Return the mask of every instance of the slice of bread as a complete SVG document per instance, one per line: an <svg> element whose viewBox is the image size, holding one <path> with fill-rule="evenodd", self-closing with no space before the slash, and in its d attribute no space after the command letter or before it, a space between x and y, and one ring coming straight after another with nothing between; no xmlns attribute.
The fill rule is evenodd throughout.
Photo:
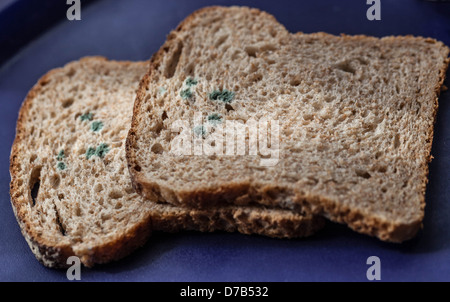
<svg viewBox="0 0 450 302"><path fill-rule="evenodd" d="M134 187L139 194L174 204L205 209L226 204L257 204L323 215L334 221L346 224L356 231L375 236L385 241L400 242L412 238L421 227L425 205L424 199L438 98L448 64L449 48L434 39L407 36L378 38L363 36L336 36L323 33L307 34L291 34L268 13L244 7L208 7L193 13L168 35L167 41L153 57L149 71L141 83L134 109L133 121L127 140L127 158ZM241 121L250 127L235 138L228 139L228 121ZM275 138L264 150L261 139L248 129L258 128L258 133L266 133L265 120L269 121L271 132L266 135ZM245 147L235 150L239 138L245 142Z"/></svg>
<svg viewBox="0 0 450 302"><path fill-rule="evenodd" d="M124 257L145 242L153 230L173 232L183 230L215 231L239 231L246 234L259 234L274 237L298 237L310 235L323 225L322 218L309 215L299 215L282 209L266 210L259 206L229 206L207 211L187 209L145 200L134 192L126 165L124 143L131 121L133 102L140 79L147 69L148 62L117 62L98 57L88 57L51 71L41 78L29 93L21 108L17 124L17 133L12 149L10 161L11 184L10 189L12 206L22 232L34 254L45 265L51 267L64 267L69 256L78 256L85 266L104 263Z"/></svg>

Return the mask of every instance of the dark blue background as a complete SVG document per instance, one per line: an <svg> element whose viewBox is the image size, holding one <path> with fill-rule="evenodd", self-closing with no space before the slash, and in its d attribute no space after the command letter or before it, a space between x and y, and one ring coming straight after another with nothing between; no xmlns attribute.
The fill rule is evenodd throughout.
<svg viewBox="0 0 450 302"><path fill-rule="evenodd" d="M270 12L291 31L360 34L379 36L412 34L433 37L450 45L450 3L437 3L415 0L382 0L382 21L370 22L366 19L366 0L278 1L130 0L82 1L82 20L69 22L65 17L67 6L58 1L15 1L9 5L0 5L0 69L0 281L67 281L65 272L45 268L36 261L21 234L11 208L9 194L9 154L14 137L17 114L22 101L33 84L48 70L87 55L100 55L119 60L146 60L162 45L167 34L184 18L196 9L211 4L239 4L253 6ZM366 281L366 258L374 255L381 258L382 281L450 281L450 153L450 91L441 96L433 149L434 159L430 166L430 181L427 192L427 205L423 231L414 239L401 245L390 244L350 231L344 226L332 224L312 238L301 240L278 240L262 237L218 233L214 234L182 233L173 235L155 234L145 246L122 261L82 271L82 280L87 281Z"/></svg>

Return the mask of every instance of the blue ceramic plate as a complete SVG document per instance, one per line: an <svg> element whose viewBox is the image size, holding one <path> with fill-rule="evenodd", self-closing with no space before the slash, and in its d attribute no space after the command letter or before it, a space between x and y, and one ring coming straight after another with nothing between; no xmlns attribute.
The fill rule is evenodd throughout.
<svg viewBox="0 0 450 302"><path fill-rule="evenodd" d="M402 0L381 0L381 21L368 21L366 14L370 6L364 1L333 0L311 1L249 1L163 0L99 1L81 1L81 21L69 21L66 17L67 5L55 5L56 1L0 1L0 92L0 281L66 281L66 272L44 268L34 257L21 234L10 204L9 189L9 154L14 137L18 110L29 89L48 70L88 55L100 55L119 60L146 60L161 46L170 30L189 14L198 8L213 4L227 5L240 4L256 7L271 13L292 32L301 31L307 33L321 31L337 34L362 34L378 36L410 34L433 37L450 45L450 3ZM314 237L301 240L277 240L263 237L221 233L209 234L190 232L171 235L155 234L145 246L121 261L91 269L82 269L81 278L85 281L367 281L367 257L376 256L381 260L381 277L383 281L450 281L450 92L441 95L432 154L435 158L430 166L430 179L426 198L427 204L424 228L415 239L400 245L384 243L377 239L355 233L344 226L331 223Z"/></svg>

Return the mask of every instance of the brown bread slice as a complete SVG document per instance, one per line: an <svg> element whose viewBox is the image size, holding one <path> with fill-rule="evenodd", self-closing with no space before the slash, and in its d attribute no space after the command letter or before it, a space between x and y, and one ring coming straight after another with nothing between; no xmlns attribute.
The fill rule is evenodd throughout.
<svg viewBox="0 0 450 302"><path fill-rule="evenodd" d="M412 238L421 227L425 205L424 197L433 136L433 126L438 105L438 98L448 64L449 48L434 39L407 36L378 38L363 36L336 36L323 33L307 34L291 34L268 13L244 7L208 7L193 13L169 34L166 42L152 58L149 71L142 81L135 104L132 124L127 141L127 159L134 186L139 194L174 204L204 209L226 204L249 204L254 203L323 215L334 221L345 223L352 229L388 241L399 242ZM279 159L275 166L261 166L262 154L250 155L249 148L244 155L201 154L193 156L194 146L183 156L175 146L179 141L179 131L173 127L179 121L187 121L193 140L199 137L212 146L216 142L207 141L217 131L206 117L214 122L243 121L267 119L280 122ZM203 114L203 121L195 121L195 113ZM247 133L246 141L249 146L251 136Z"/></svg>
<svg viewBox="0 0 450 302"><path fill-rule="evenodd" d="M183 230L195 230L208 232L218 230L287 238L307 236L313 233L323 225L322 218L309 215L300 215L284 210L266 210L258 206L229 206L211 210L192 210L145 200L133 191L126 164L124 144L131 120L132 106L139 81L147 69L148 62L123 62L109 61L100 57L88 57L51 71L41 78L29 93L21 108L17 125L17 133L12 149L10 161L11 184L10 189L12 206L22 232L32 251L43 264L50 267L64 267L69 256L78 256L84 265L89 266L122 258L143 244L150 235L152 230L173 232Z"/></svg>

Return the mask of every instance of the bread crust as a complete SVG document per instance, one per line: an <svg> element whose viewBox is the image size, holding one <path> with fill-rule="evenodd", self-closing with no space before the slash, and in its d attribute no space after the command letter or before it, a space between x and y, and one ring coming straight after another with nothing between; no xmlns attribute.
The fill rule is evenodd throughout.
<svg viewBox="0 0 450 302"><path fill-rule="evenodd" d="M256 192L256 195L264 195L262 188L254 186L250 183L236 183L231 181L212 188L198 188L186 191L164 185L146 178L144 173L139 165L135 148L137 140L137 130L140 124L140 109L145 101L146 91L156 70L169 50L176 46L174 38L176 32L189 30L197 16L215 11L220 11L228 8L218 6L202 8L189 16L169 35L167 40L157 53L153 54L148 72L141 81L134 106L132 124L126 142L126 155L133 186L138 193L148 198L152 197L162 200L169 196L170 203L203 209L232 203L242 195L246 195L249 191ZM324 216L333 221L346 224L354 230L368 235L375 236L384 241L397 242L402 242L413 238L421 227L425 208L425 192L428 179L428 163L432 156L428 155L428 161L423 163L421 167L422 182L420 206L421 215L415 220L407 224L388 220L340 205L339 202L323 196L304 195L301 187L290 188L294 193L288 196L294 201L288 207L307 213ZM441 49L446 58L450 50L442 43L430 38L407 36L392 36L381 38L370 37L365 35L351 36L342 34L340 38L359 41L369 39L380 40L388 43L392 41L419 41L435 44ZM438 99L449 62L448 57L442 63L439 71L440 75L439 80L435 87L433 120L435 121L438 105ZM265 206L275 208L280 207L279 200L268 198L261 201ZM426 149L430 155L433 137L433 127L428 128L428 139ZM321 32L308 35L320 38L337 37L326 33ZM275 20L273 16L255 9L250 9L252 13L261 14L270 19ZM277 186L273 185L271 189L276 190ZM297 33L292 35L303 35L303 33Z"/></svg>
<svg viewBox="0 0 450 302"><path fill-rule="evenodd" d="M286 239L290 239L306 237L310 236L320 230L325 226L325 219L317 215L302 215L286 210L278 210L268 209L256 206L250 207L228 206L230 207L222 207L213 211L209 210L183 209L189 211L189 215L178 215L175 217L170 217L164 216L152 217L152 229L171 233L188 230L206 232L214 232L218 230L228 232L239 232L243 234L252 235L257 234L273 238Z"/></svg>

